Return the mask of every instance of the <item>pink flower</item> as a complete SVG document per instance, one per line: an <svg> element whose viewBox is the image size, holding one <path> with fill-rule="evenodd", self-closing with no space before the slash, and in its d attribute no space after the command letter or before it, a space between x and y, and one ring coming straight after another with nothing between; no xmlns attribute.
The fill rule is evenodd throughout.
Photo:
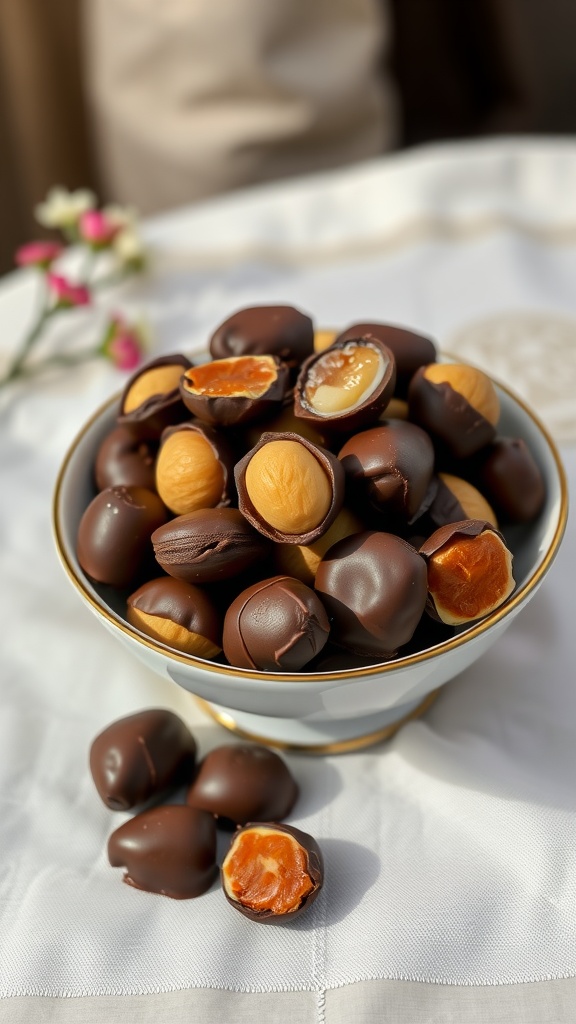
<svg viewBox="0 0 576 1024"><path fill-rule="evenodd" d="M15 261L18 266L23 267L35 266L44 269L48 268L51 264L62 252L64 248L60 243L48 241L37 240L25 244L18 248L15 254Z"/></svg>
<svg viewBox="0 0 576 1024"><path fill-rule="evenodd" d="M131 327L120 317L116 317L110 323L102 344L101 352L119 369L129 371L137 367L141 360L144 348L144 340L140 331L136 327Z"/></svg>
<svg viewBox="0 0 576 1024"><path fill-rule="evenodd" d="M81 214L79 220L79 227L80 237L87 243L95 248L105 248L109 246L120 230L121 225L115 222L102 211L92 210L88 210Z"/></svg>
<svg viewBox="0 0 576 1024"><path fill-rule="evenodd" d="M91 296L88 288L82 285L74 285L67 278L48 271L47 279L50 290L55 298L57 307L73 307L87 305L91 303Z"/></svg>

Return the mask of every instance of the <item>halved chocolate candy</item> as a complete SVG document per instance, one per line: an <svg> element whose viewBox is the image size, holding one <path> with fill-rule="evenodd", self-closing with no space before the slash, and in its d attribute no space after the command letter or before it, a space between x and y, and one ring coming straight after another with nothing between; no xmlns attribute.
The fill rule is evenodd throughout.
<svg viewBox="0 0 576 1024"><path fill-rule="evenodd" d="M436 346L432 339L411 330L394 325L374 322L363 322L351 325L335 339L338 343L358 338L376 339L384 344L393 352L396 363L397 376L395 393L400 397L405 397L410 379L419 367L435 362L437 355Z"/></svg>
<svg viewBox="0 0 576 1024"><path fill-rule="evenodd" d="M187 412L181 400L180 391L180 380L183 374L193 364L186 356L178 353L157 358L139 368L127 383L121 396L118 423L129 427L136 436L147 439L157 439L164 428L187 418Z"/></svg>
<svg viewBox="0 0 576 1024"><path fill-rule="evenodd" d="M203 421L211 425L228 427L271 416L281 406L288 384L288 368L273 355L245 355L216 360L191 368L183 375L180 387L181 397L188 410Z"/></svg>
<svg viewBox="0 0 576 1024"><path fill-rule="evenodd" d="M250 823L236 833L223 863L221 872L223 889L228 902L247 917L254 921L271 922L293 918L311 906L321 890L323 882L323 858L317 842L312 836L292 826L272 822L262 823Z"/></svg>
<svg viewBox="0 0 576 1024"><path fill-rule="evenodd" d="M427 562L429 599L427 609L433 616L450 625L461 625L481 619L502 605L516 588L512 572L512 554L507 547L503 537L490 523L480 520L466 520L440 527L420 547L420 553Z"/></svg>
<svg viewBox="0 0 576 1024"><path fill-rule="evenodd" d="M271 540L296 544L309 544L325 533L338 514L343 504L345 485L344 469L338 459L330 452L295 433L271 433L265 432L257 445L240 460L234 469L240 510L256 529Z"/></svg>
<svg viewBox="0 0 576 1024"><path fill-rule="evenodd" d="M393 395L396 381L396 367L393 353L381 342L373 338L356 338L335 343L324 351L313 355L304 363L296 381L294 396L294 412L297 417L315 423L320 430L345 431L351 432L378 420Z"/></svg>

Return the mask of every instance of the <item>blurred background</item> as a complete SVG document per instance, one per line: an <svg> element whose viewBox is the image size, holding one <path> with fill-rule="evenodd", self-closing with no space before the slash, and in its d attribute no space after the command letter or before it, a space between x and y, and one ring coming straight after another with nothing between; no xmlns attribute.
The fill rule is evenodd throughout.
<svg viewBox="0 0 576 1024"><path fill-rule="evenodd" d="M146 215L251 184L343 165L425 142L510 133L576 133L576 3L567 0L234 0L0 0L0 273L11 268L15 246L40 235L32 210L51 186L92 187L103 201L132 204Z"/></svg>

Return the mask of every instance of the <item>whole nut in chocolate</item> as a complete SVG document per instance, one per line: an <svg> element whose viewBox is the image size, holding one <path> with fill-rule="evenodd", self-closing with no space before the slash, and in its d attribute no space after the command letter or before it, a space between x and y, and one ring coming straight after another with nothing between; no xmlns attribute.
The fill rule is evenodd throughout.
<svg viewBox="0 0 576 1024"><path fill-rule="evenodd" d="M408 390L408 397L410 418L446 445L447 449L458 458L465 458L477 452L494 438L499 417L499 400L493 384L489 377L481 371L465 364L443 363L433 363L416 371L411 380Z"/></svg>
<svg viewBox="0 0 576 1024"><path fill-rule="evenodd" d="M190 359L179 353L154 359L138 369L127 382L120 400L119 424L127 426L138 438L157 439L164 428L186 418L186 412L180 401L179 383L182 375L191 365Z"/></svg>
<svg viewBox="0 0 576 1024"><path fill-rule="evenodd" d="M302 362L313 350L314 331L311 318L294 307L286 305L267 305L243 308L234 313L216 328L209 342L210 354L215 360L231 356L272 354L290 367L299 366Z"/></svg>
<svg viewBox="0 0 576 1024"><path fill-rule="evenodd" d="M298 795L298 787L287 765L279 755L266 747L254 744L225 744L212 749L202 760L187 795L187 804L205 810L236 825L244 825L249 821L262 821L283 819L291 812Z"/></svg>
<svg viewBox="0 0 576 1024"><path fill-rule="evenodd" d="M136 591L129 596L127 604L127 617L130 624L145 634L180 651L202 658L212 659L221 652L221 621L220 614L213 601L202 589L182 580L166 576L147 581Z"/></svg>
<svg viewBox="0 0 576 1024"><path fill-rule="evenodd" d="M191 583L213 583L236 576L267 554L271 545L269 541L256 531L239 511L233 508L202 508L175 518L154 532L151 539L157 561L167 574Z"/></svg>
<svg viewBox="0 0 576 1024"><path fill-rule="evenodd" d="M182 515L200 508L208 508L229 505L232 482L232 456L227 440L207 426L196 422L186 422L163 432L156 464L156 488L165 505L176 515Z"/></svg>
<svg viewBox="0 0 576 1024"><path fill-rule="evenodd" d="M139 487L113 487L104 489L93 499L84 512L79 524L77 540L77 555L79 563L86 574L96 581L120 588L130 586L146 559L153 555L151 536L155 529L166 521L167 513L162 501L155 492Z"/></svg>

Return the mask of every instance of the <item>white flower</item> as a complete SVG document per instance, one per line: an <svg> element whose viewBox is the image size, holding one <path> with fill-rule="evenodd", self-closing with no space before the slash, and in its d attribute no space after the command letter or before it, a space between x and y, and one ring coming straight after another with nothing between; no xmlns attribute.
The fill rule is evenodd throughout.
<svg viewBox="0 0 576 1024"><path fill-rule="evenodd" d="M76 225L80 216L87 211L93 209L96 205L96 197L89 189L80 189L72 192L62 187L57 186L50 190L44 202L37 205L35 209L35 215L39 223L46 227L66 229Z"/></svg>
<svg viewBox="0 0 576 1024"><path fill-rule="evenodd" d="M133 228L129 226L119 232L116 236L113 242L113 250L119 262L125 266L142 267L146 260L146 252L142 240L137 232Z"/></svg>
<svg viewBox="0 0 576 1024"><path fill-rule="evenodd" d="M118 227L124 229L135 229L138 221L138 212L135 207L129 206L123 206L115 204L111 204L103 208L102 212L109 221Z"/></svg>

